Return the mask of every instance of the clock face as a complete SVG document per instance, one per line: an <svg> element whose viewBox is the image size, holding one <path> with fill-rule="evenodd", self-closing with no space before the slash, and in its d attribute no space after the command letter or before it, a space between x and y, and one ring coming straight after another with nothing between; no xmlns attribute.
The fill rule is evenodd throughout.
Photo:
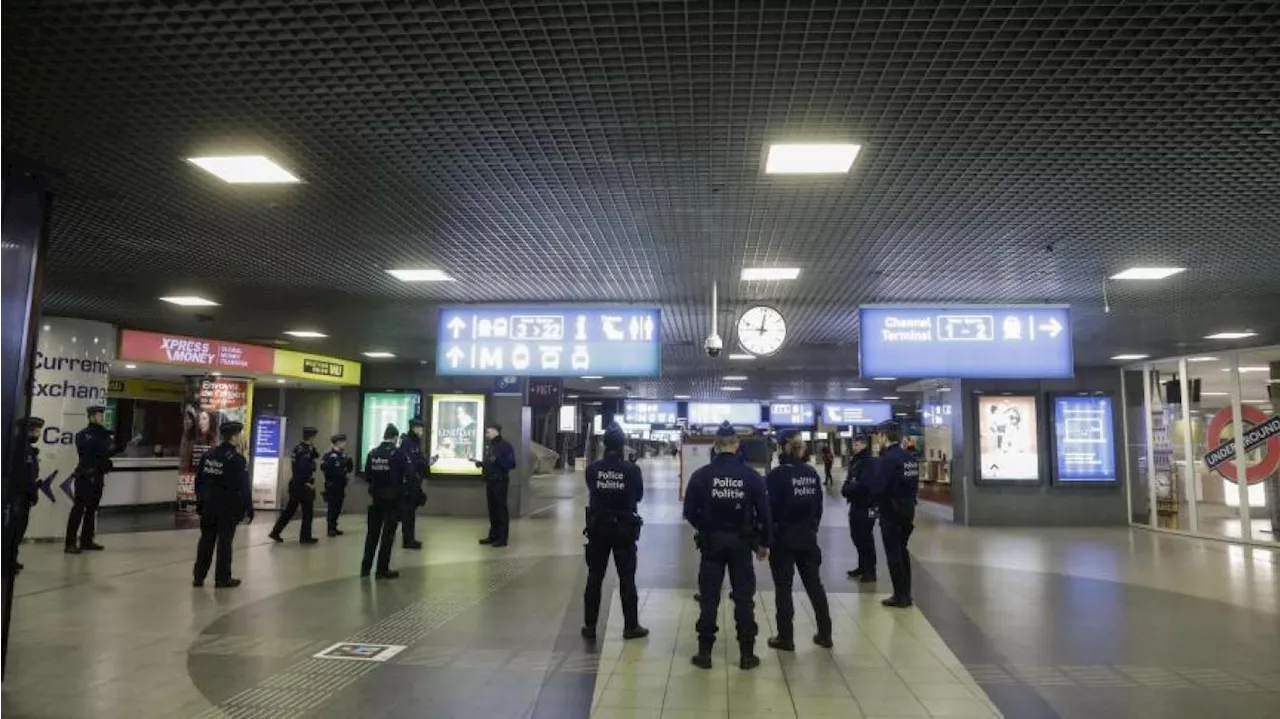
<svg viewBox="0 0 1280 719"><path fill-rule="evenodd" d="M742 314L738 322L737 332L739 341L743 348L756 355L771 355L781 347L786 337L786 326L782 315L773 308L765 306L757 306L749 309Z"/></svg>

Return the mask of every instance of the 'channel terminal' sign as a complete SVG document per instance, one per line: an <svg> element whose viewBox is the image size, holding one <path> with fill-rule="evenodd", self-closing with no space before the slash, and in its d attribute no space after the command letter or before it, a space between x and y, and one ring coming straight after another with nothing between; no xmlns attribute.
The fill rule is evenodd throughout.
<svg viewBox="0 0 1280 719"><path fill-rule="evenodd" d="M865 306L860 308L860 372L863 377L888 376L899 378L1068 378L1073 376L1073 356L1070 311L1066 306L1028 305L998 306L974 305L932 306Z"/></svg>
<svg viewBox="0 0 1280 719"><path fill-rule="evenodd" d="M891 421L893 417L892 404L885 402L848 402L846 403L823 403L823 415L824 424L837 426L852 425L877 425Z"/></svg>
<svg viewBox="0 0 1280 719"><path fill-rule="evenodd" d="M588 374L615 376L659 376L661 361L661 314L657 308L613 307L560 308L539 306L505 307L448 307L440 309L436 361L437 375L489 375L568 376Z"/></svg>
<svg viewBox="0 0 1280 719"><path fill-rule="evenodd" d="M773 402L769 404L770 424L775 427L792 426L811 426L814 422L814 407L813 403L795 402Z"/></svg>

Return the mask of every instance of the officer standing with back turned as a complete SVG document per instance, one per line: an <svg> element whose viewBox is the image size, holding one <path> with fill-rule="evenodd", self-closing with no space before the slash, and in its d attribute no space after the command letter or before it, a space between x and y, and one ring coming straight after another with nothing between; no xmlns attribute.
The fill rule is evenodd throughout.
<svg viewBox="0 0 1280 719"><path fill-rule="evenodd" d="M87 408L88 425L74 436L78 459L77 467L74 471L74 502L68 518L64 552L70 554L79 554L83 551L101 551L105 547L94 542L96 515L103 492L105 475L113 469L111 458L116 452L112 434L104 425L105 407L96 405ZM77 546L77 533L80 541Z"/></svg>
<svg viewBox="0 0 1280 719"><path fill-rule="evenodd" d="M31 508L39 502L39 450L36 446L45 423L44 419L37 417L25 417L16 422L17 428L26 441L23 466L14 486L5 490L15 492L16 496L11 505L14 513L11 519L15 526L14 555L15 574L25 567L16 558L19 545L23 542L28 525Z"/></svg>
<svg viewBox="0 0 1280 719"><path fill-rule="evenodd" d="M857 434L852 441L853 454L841 492L849 505L849 522L851 538L857 554L857 567L847 572L849 579L857 579L861 583L875 583L877 579L877 558L873 530L875 523L872 498L872 489L875 483L875 458L871 457L869 440L864 434Z"/></svg>
<svg viewBox="0 0 1280 719"><path fill-rule="evenodd" d="M900 446L900 429L891 426L885 433L888 443L877 462L878 485L873 491L873 497L878 505L882 539L893 586L893 595L881 603L886 606L904 609L913 605L911 567L907 544L913 530L919 480L919 461Z"/></svg>
<svg viewBox="0 0 1280 719"><path fill-rule="evenodd" d="M804 460L805 444L798 430L783 434L780 463L766 478L771 513L774 523L773 540L769 560L776 591L776 623L778 634L767 641L774 650L795 651L793 628L794 610L792 583L797 570L813 608L817 631L812 641L825 648L832 648L832 623L827 596L819 575L822 558L818 537L824 502L823 483L815 469Z"/></svg>
<svg viewBox="0 0 1280 719"><path fill-rule="evenodd" d="M589 495L584 533L587 539L585 552L588 571L584 600L584 625L581 632L584 639L595 641L603 583L611 554L616 569L624 621L623 639L645 638L650 632L638 622L638 593L635 581L637 562L637 544L643 523L637 512L637 506L643 497L643 482L640 468L625 459L626 436L616 423L611 423L604 433L605 457L587 466L585 477Z"/></svg>
<svg viewBox="0 0 1280 719"><path fill-rule="evenodd" d="M697 627L699 648L691 663L708 670L712 663L711 652L715 643L721 589L727 568L730 581L741 668L748 671L761 663L753 650L758 628L754 618L755 573L752 563L752 551L762 560L768 559L771 543L772 522L765 484L761 476L737 457L740 444L733 427L727 421L717 430L711 462L693 473L686 491L683 508L684 518L694 527L701 556L698 580L700 611Z"/></svg>
<svg viewBox="0 0 1280 719"><path fill-rule="evenodd" d="M389 561L397 527L401 516L402 502L405 493L404 483L405 467L401 462L396 443L400 433L394 424L388 424L384 432L383 442L368 453L365 463L365 474L368 481L371 501L368 511L367 531L360 577L367 577L374 566L375 552L377 557L376 579L393 579L399 577L399 572L389 568Z"/></svg>
<svg viewBox="0 0 1280 719"><path fill-rule="evenodd" d="M327 536L332 537L340 536L344 533L338 528L338 522L345 499L345 491L349 475L353 470L353 461L345 454L347 439L346 434L338 433L331 436L331 449L323 456L321 464L325 485L324 496L326 504Z"/></svg>
<svg viewBox="0 0 1280 719"><path fill-rule="evenodd" d="M314 511L315 490L313 485L316 459L320 456L312 443L318 432L317 428L308 426L302 429L302 441L294 447L291 457L291 465L292 475L288 487L289 500L284 511L278 518L269 536L277 542L283 542L281 534L300 506L302 510L300 537L300 544L314 544L319 541L312 536L312 522Z"/></svg>
<svg viewBox="0 0 1280 719"><path fill-rule="evenodd" d="M237 526L243 518L253 519L252 489L248 472L248 464L239 447L243 425L238 422L225 422L218 428L222 442L219 446L205 453L200 462L195 481L195 488L201 531L193 573L193 587L201 587L213 562L216 548L215 588L233 588L241 585L241 580L231 577L232 543Z"/></svg>

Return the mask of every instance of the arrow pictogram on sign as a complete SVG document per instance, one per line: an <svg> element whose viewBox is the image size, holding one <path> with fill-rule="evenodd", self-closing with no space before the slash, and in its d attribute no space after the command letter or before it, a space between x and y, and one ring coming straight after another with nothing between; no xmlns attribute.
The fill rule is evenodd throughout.
<svg viewBox="0 0 1280 719"><path fill-rule="evenodd" d="M74 480L74 475L70 475L59 485L62 490L70 500L74 502L74 496L71 490L71 486Z"/></svg>
<svg viewBox="0 0 1280 719"><path fill-rule="evenodd" d="M1051 318L1046 322L1040 325L1039 324L1039 329L1048 333L1051 338L1056 338L1061 332L1063 328L1060 322L1058 322L1056 318Z"/></svg>
<svg viewBox="0 0 1280 719"><path fill-rule="evenodd" d="M56 502L56 498L52 490L52 484L60 470L55 469L47 476L43 479L37 480L36 485L38 490L45 494L51 502Z"/></svg>

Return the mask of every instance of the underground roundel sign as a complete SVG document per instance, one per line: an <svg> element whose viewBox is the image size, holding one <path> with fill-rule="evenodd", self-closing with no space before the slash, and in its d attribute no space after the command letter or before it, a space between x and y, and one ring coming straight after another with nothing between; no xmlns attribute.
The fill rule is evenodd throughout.
<svg viewBox="0 0 1280 719"><path fill-rule="evenodd" d="M1255 464L1246 464L1245 477L1248 484L1252 485L1263 481L1280 467L1280 414L1269 418L1255 407L1246 405L1241 408L1246 428L1244 435L1246 453L1263 448L1262 460ZM1234 438L1223 439L1224 430L1233 424L1233 413L1229 407L1221 410L1213 417L1208 428L1207 443L1220 442L1204 458L1205 463L1211 470L1215 470L1227 480L1234 482L1238 481L1238 469L1235 461L1236 445Z"/></svg>

